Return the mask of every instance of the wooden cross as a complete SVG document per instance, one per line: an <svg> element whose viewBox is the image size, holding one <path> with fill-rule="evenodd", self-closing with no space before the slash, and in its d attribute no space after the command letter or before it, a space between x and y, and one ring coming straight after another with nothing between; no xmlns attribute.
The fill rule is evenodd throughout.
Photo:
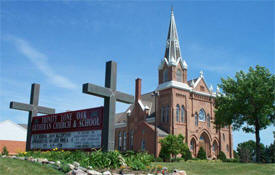
<svg viewBox="0 0 275 175"><path fill-rule="evenodd" d="M117 91L116 92L117 72L117 63L112 61L110 61L106 63L105 81L105 88L92 84L88 84L90 83L83 84L83 93L93 95L104 98L104 112L103 123L102 138L102 142L103 150L106 151L110 151L114 150L115 136L115 109L116 101L117 101L129 104L133 104L134 102L134 96L128 95L128 94Z"/></svg>
<svg viewBox="0 0 275 175"><path fill-rule="evenodd" d="M31 142L31 125L32 119L35 115L36 117L38 113L45 114L54 114L56 109L44 107L42 106L38 106L39 98L40 85L35 83L33 84L32 84L30 100L30 104L21 103L19 102L15 102L11 101L10 104L10 108L13 109L27 111L29 112L28 122L27 135L26 151L27 151L31 150L31 146L30 148Z"/></svg>

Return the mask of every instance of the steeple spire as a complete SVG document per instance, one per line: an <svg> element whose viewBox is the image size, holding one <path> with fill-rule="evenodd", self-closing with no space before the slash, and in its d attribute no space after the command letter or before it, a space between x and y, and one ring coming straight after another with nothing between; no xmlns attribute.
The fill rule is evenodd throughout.
<svg viewBox="0 0 275 175"><path fill-rule="evenodd" d="M173 63L175 64L181 57L180 47L178 37L177 31L174 14L173 9L173 7L171 7L171 13L170 22L167 39L166 46L165 54L165 58L166 58L168 62Z"/></svg>
<svg viewBox="0 0 275 175"><path fill-rule="evenodd" d="M166 46L164 58L162 59L160 64L159 66L159 70L163 69L164 64L166 64L168 66L177 66L179 63L183 69L187 69L188 65L187 67L186 61L182 59L179 42L176 25L175 20L173 7L171 7L171 12L170 21L167 39L166 42Z"/></svg>

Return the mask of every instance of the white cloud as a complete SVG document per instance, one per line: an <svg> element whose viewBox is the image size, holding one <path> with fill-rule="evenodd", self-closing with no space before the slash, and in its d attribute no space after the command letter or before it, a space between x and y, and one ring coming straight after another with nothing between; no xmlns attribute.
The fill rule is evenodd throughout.
<svg viewBox="0 0 275 175"><path fill-rule="evenodd" d="M67 78L55 72L51 67L48 62L48 59L46 55L37 50L28 43L27 41L17 37L13 36L8 36L8 40L10 41L16 46L17 50L27 57L48 79L50 82L58 87L65 88L73 90L77 88L77 85L72 82Z"/></svg>

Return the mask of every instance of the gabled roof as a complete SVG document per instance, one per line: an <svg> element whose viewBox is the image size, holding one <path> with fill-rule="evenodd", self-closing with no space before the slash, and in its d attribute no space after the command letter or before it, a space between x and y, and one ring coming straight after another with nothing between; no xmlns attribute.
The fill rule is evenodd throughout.
<svg viewBox="0 0 275 175"><path fill-rule="evenodd" d="M138 102L139 104L143 110L147 109L149 110L149 114L147 118L150 118L155 116L155 98L156 97L152 96L152 92L151 92L141 95L141 99ZM117 124L122 123L126 123L127 121L127 114L128 112L132 112L134 107L134 104L132 104L124 111L126 112L118 113L115 116L115 123Z"/></svg>

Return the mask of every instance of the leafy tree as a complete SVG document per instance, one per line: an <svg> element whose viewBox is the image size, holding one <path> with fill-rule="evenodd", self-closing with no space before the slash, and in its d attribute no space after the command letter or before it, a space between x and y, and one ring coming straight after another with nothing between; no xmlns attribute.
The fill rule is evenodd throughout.
<svg viewBox="0 0 275 175"><path fill-rule="evenodd" d="M205 151L201 146L200 149L199 149L197 158L202 159L206 159L206 152Z"/></svg>
<svg viewBox="0 0 275 175"><path fill-rule="evenodd" d="M175 157L183 150L184 142L183 144L184 137L180 134L177 136L169 134L169 135L165 137L166 138L160 140L161 147L160 156L162 158L165 160L171 160L171 156L170 158L171 154L173 158L177 158Z"/></svg>
<svg viewBox="0 0 275 175"><path fill-rule="evenodd" d="M192 159L192 155L187 145L188 144L184 144L180 152L180 154L181 154L183 159L186 161Z"/></svg>
<svg viewBox="0 0 275 175"><path fill-rule="evenodd" d="M254 70L251 66L248 73L242 72L244 71L237 72L234 79L228 77L227 79L221 79L222 83L218 86L222 88L224 94L218 95L215 102L215 123L218 128L223 127L227 125L233 125L233 129L237 129L242 128L246 132L255 133L256 141L256 161L259 162L260 160L260 130L264 129L268 126L275 123L275 105L274 101L275 95L275 76L270 73L268 69L257 65Z"/></svg>
<svg viewBox="0 0 275 175"><path fill-rule="evenodd" d="M2 149L2 153L0 154L5 155L7 156L9 153L6 146L5 145Z"/></svg>
<svg viewBox="0 0 275 175"><path fill-rule="evenodd" d="M226 161L227 158L226 157L225 153L222 151L221 150L217 158L220 160L225 161Z"/></svg>
<svg viewBox="0 0 275 175"><path fill-rule="evenodd" d="M233 152L234 158L238 163L240 161L240 157L237 151L234 150Z"/></svg>
<svg viewBox="0 0 275 175"><path fill-rule="evenodd" d="M256 142L252 140L249 140L249 141L238 144L237 149L238 153L240 157L240 161L243 162L249 162L254 161L256 154ZM266 162L266 158L267 160L265 153L266 151L264 145L260 143L260 162Z"/></svg>

